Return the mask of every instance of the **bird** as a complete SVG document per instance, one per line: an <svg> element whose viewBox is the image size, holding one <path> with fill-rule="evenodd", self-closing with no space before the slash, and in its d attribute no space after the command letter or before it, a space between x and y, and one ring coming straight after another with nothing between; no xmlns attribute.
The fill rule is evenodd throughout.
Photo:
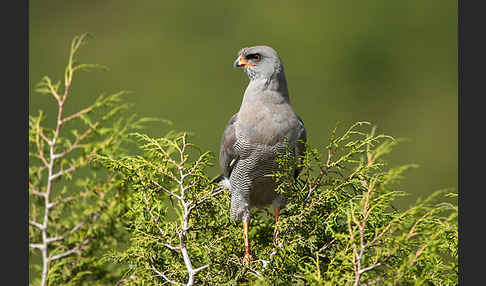
<svg viewBox="0 0 486 286"><path fill-rule="evenodd" d="M241 68L245 71L249 79L249 83L245 90L239 111L232 116L228 122L221 137L219 163L222 173L214 180L230 191L231 198L230 215L230 220L239 220L243 222L244 255L243 259L247 262L252 260L248 237L250 217L250 207L264 207L272 204L275 216L275 222L278 222L280 208L285 207L286 199L275 191L277 184L271 174L279 167L275 160L280 152L284 152L287 148L295 158L300 158L304 154L307 135L302 119L294 111L290 104L288 87L282 62L277 52L271 47L263 45L241 48L234 63L234 67ZM297 178L303 167L296 163L293 175Z"/></svg>

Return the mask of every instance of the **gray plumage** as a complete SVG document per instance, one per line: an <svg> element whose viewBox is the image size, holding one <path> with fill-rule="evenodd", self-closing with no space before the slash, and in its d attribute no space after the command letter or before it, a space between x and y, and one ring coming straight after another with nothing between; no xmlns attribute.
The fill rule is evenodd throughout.
<svg viewBox="0 0 486 286"><path fill-rule="evenodd" d="M267 46L256 46L242 49L238 53L238 58L234 66L243 66L250 80L243 97L242 103L239 111L231 117L222 136L220 150L220 166L223 172L220 178L222 184L230 190L231 196L231 205L230 218L233 220L238 219L248 223L250 216L250 206L261 207L272 203L274 207L283 207L286 200L275 192L276 185L272 177L264 176L271 173L279 166L275 161L277 153L285 150L285 139L286 137L291 151L296 155L302 155L305 148L306 132L303 122L290 105L287 84L283 67L280 59L275 50ZM295 177L301 169L295 168Z"/></svg>

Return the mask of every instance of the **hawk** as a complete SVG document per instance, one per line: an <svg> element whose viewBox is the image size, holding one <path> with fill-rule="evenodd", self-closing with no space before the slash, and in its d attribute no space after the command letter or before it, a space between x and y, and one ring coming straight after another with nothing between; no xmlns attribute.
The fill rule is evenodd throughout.
<svg viewBox="0 0 486 286"><path fill-rule="evenodd" d="M243 68L250 80L244 94L239 111L231 117L224 131L221 140L219 162L223 173L215 180L231 191L231 201L230 219L243 221L244 253L244 260L251 260L248 235L250 216L250 206L261 207L272 204L275 212L275 221L278 221L279 211L285 204L285 199L275 191L276 183L273 177L265 176L272 173L279 167L275 160L278 153L286 150L286 145L295 157L305 153L306 131L302 119L295 113L290 104L288 88L283 66L279 56L275 50L268 46L254 46L241 49L233 66ZM294 176L297 177L302 168L295 166Z"/></svg>

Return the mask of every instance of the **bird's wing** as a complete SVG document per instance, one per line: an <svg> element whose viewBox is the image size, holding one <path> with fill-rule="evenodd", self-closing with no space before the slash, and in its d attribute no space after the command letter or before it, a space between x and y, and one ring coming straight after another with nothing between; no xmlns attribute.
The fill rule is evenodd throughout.
<svg viewBox="0 0 486 286"><path fill-rule="evenodd" d="M237 161L239 157L234 147L236 141L235 128L234 124L237 120L238 112L232 116L227 125L224 132L221 140L220 151L220 158L219 160L221 169L222 169L224 177L229 178L231 172Z"/></svg>
<svg viewBox="0 0 486 286"><path fill-rule="evenodd" d="M295 145L295 153L300 163L302 160L301 156L303 156L306 150L306 146L305 144L307 141L306 128L305 130L304 124L302 120L298 115L298 134L297 141ZM297 178L297 177L302 170L302 166L298 167L297 166L294 173L294 177Z"/></svg>

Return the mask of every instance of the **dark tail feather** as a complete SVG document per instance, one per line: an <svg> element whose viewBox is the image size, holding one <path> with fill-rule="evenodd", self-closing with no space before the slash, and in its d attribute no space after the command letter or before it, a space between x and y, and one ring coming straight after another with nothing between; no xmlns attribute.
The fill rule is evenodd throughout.
<svg viewBox="0 0 486 286"><path fill-rule="evenodd" d="M224 178L224 175L222 174L220 175L216 178L211 181L210 184L216 183L220 183Z"/></svg>

